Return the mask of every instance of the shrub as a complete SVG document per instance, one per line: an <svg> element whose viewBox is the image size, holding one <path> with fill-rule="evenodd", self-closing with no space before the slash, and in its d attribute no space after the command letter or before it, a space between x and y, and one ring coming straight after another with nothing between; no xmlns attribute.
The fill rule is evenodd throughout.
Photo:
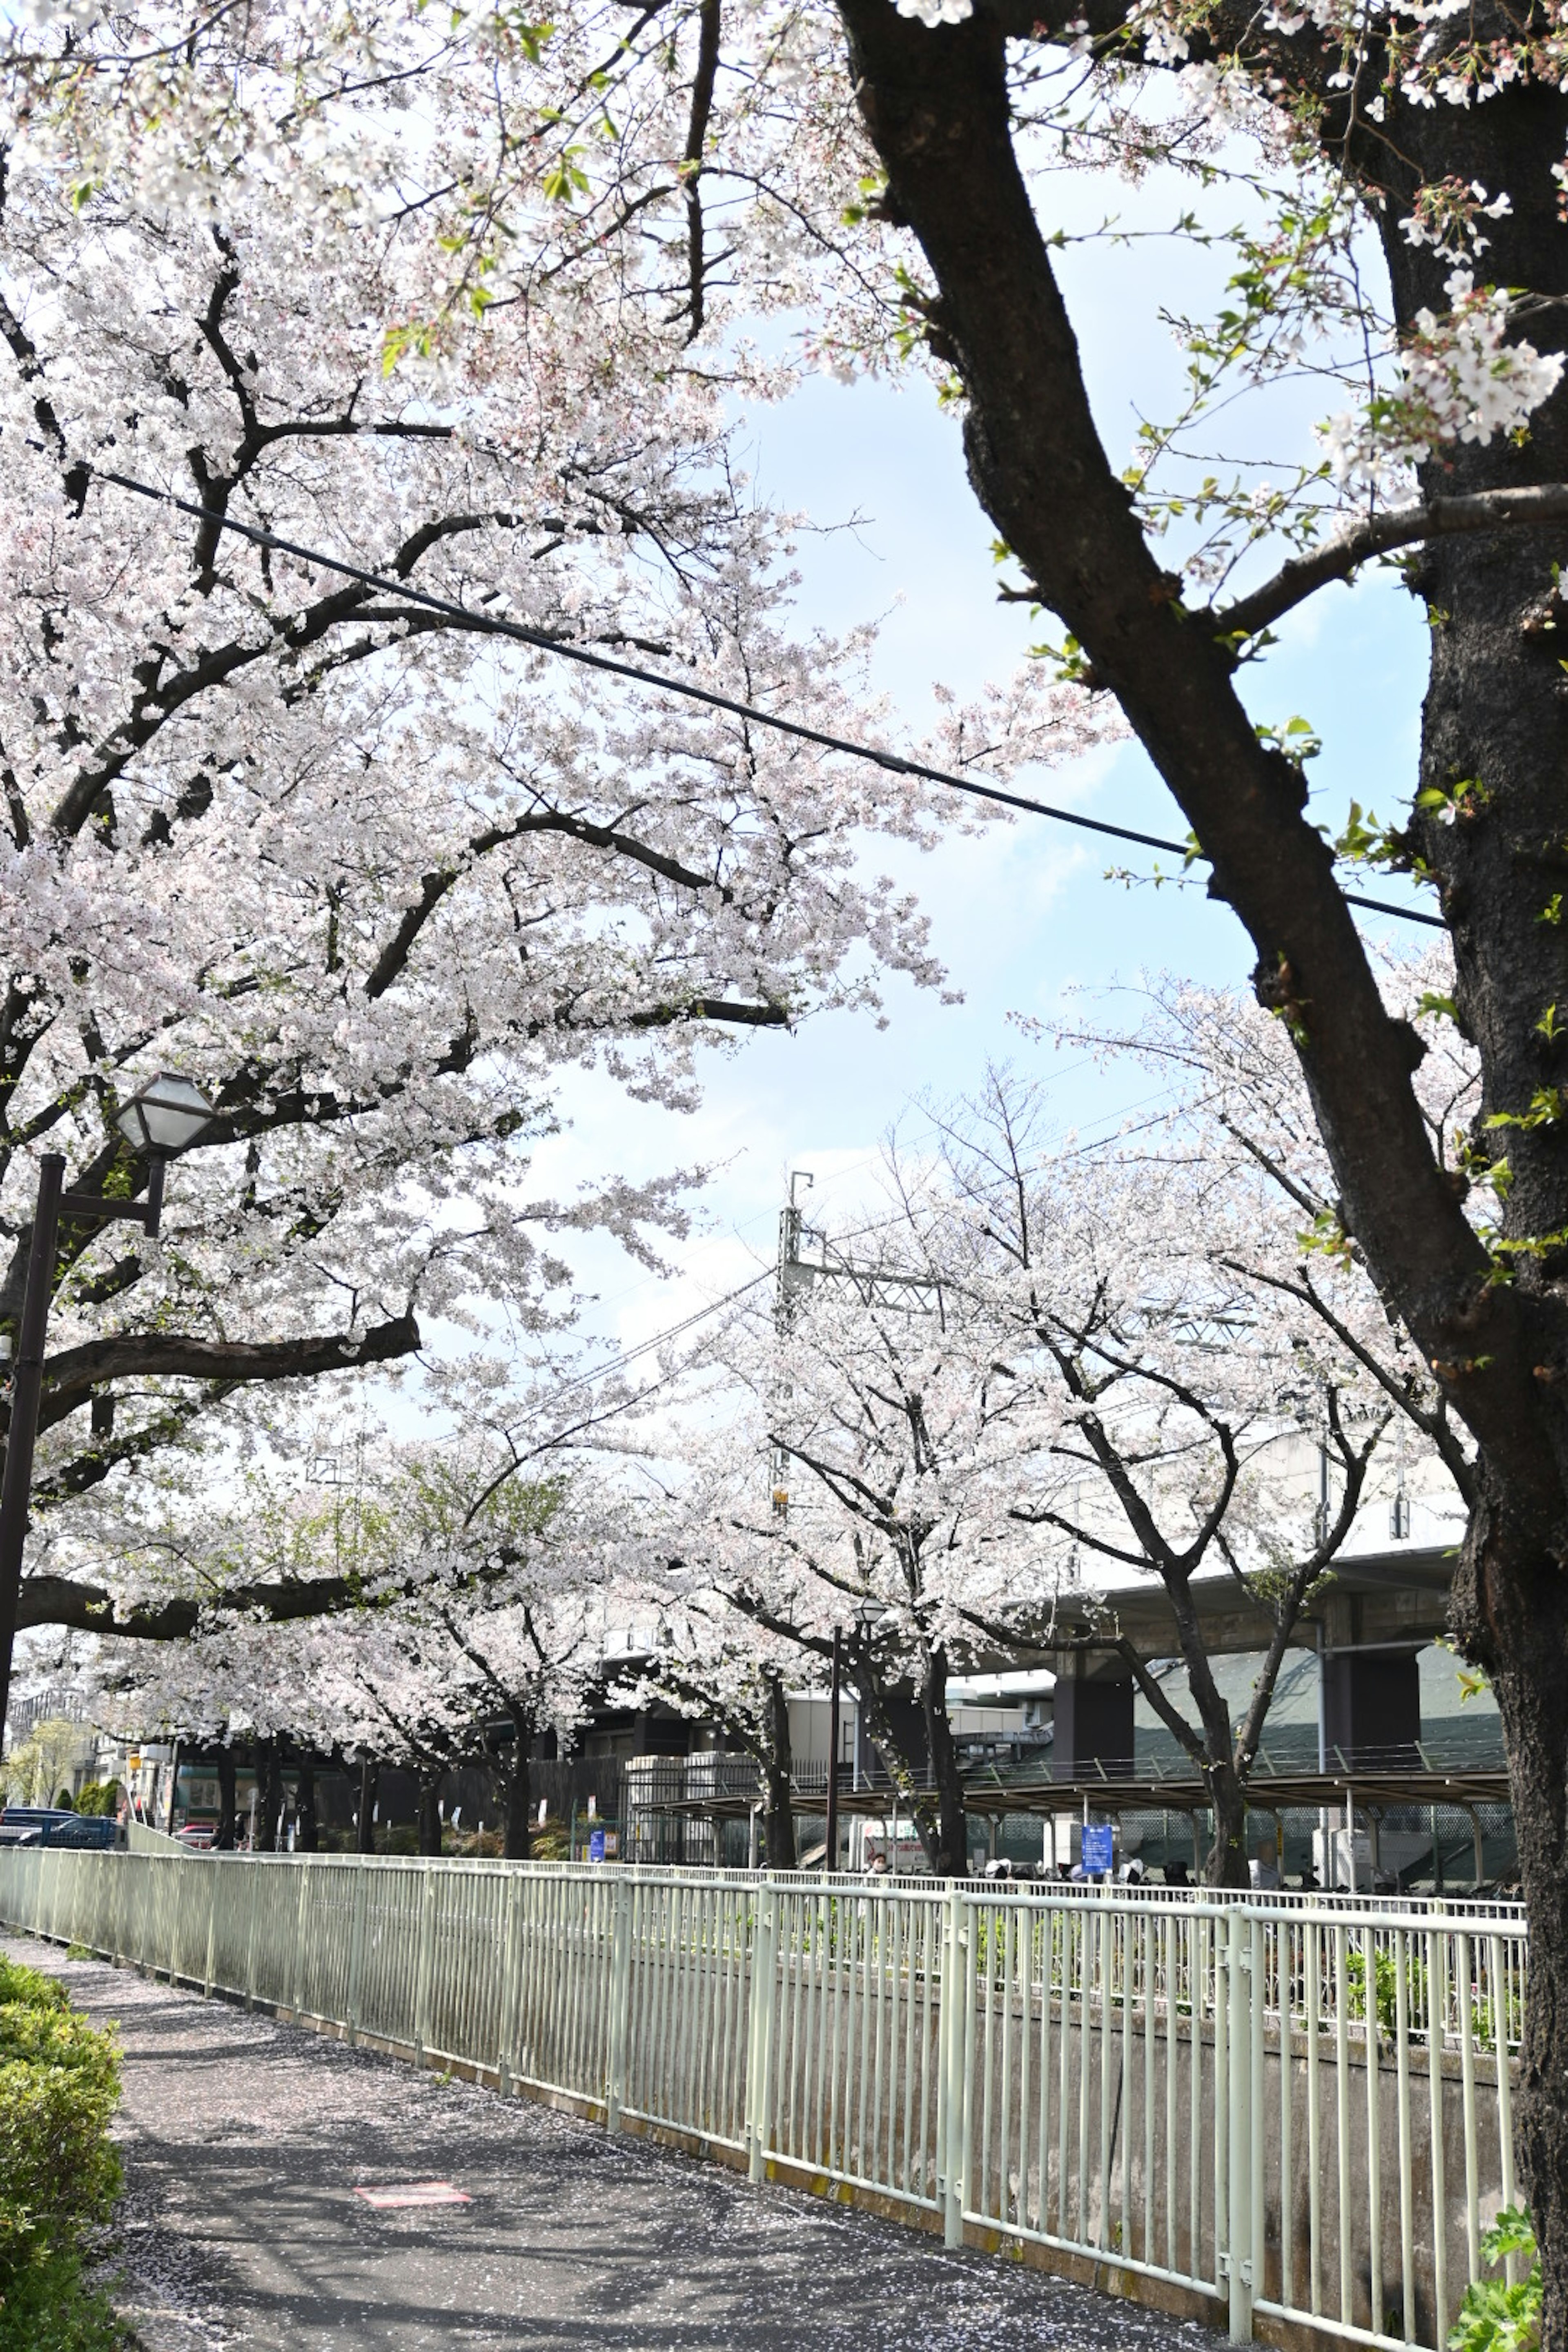
<svg viewBox="0 0 1568 2352"><path fill-rule="evenodd" d="M68 1997L63 1986L38 1971L14 1961L0 1952L0 2007L19 2004L63 2010L69 2007Z"/></svg>
<svg viewBox="0 0 1568 2352"><path fill-rule="evenodd" d="M76 1798L76 1809L80 1815L112 1816L118 1810L121 1790L118 1780L86 1783Z"/></svg>
<svg viewBox="0 0 1568 2352"><path fill-rule="evenodd" d="M126 2339L117 2325L106 2294L83 2278L81 2258L74 2250L65 2249L40 2254L6 2285L0 2305L0 2352L123 2352Z"/></svg>
<svg viewBox="0 0 1568 2352"><path fill-rule="evenodd" d="M1521 2208L1504 2210L1480 2241L1483 2262L1491 2268L1511 2254L1524 2258L1531 2265L1526 2274L1511 2286L1503 2279L1473 2281L1468 2287L1448 2341L1453 2352L1536 2352L1542 2331L1542 2276L1529 2213Z"/></svg>
<svg viewBox="0 0 1568 2352"><path fill-rule="evenodd" d="M106 2131L119 2096L119 2055L111 2034L95 2029L70 2009L64 1989L37 1972L0 1958L0 2291L2 2314L33 2294L25 2282L35 2265L73 2256L81 2229L107 2219L121 2185L121 2166Z"/></svg>

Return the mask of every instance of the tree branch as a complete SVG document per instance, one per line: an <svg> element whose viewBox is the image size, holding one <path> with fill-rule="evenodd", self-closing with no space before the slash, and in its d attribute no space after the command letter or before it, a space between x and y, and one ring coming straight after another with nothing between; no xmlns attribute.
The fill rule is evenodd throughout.
<svg viewBox="0 0 1568 2352"><path fill-rule="evenodd" d="M57 1425L87 1401L94 1388L119 1378L192 1378L230 1385L316 1376L332 1370L395 1360L416 1350L421 1343L416 1318L407 1314L365 1330L267 1342L241 1343L156 1333L122 1335L88 1342L47 1360L44 1370L45 1391L40 1412L40 1428Z"/></svg>
<svg viewBox="0 0 1568 2352"><path fill-rule="evenodd" d="M1223 636L1250 635L1269 625L1325 585L1348 577L1372 557L1441 536L1534 527L1568 520L1568 484L1545 484L1437 499L1368 518L1307 555L1290 560L1263 588L1199 616Z"/></svg>

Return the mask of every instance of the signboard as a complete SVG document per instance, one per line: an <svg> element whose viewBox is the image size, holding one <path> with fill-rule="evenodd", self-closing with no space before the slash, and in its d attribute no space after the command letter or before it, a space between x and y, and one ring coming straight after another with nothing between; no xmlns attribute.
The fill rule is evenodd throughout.
<svg viewBox="0 0 1568 2352"><path fill-rule="evenodd" d="M1085 1823L1082 1831L1081 1850L1081 1864L1086 1875L1110 1872L1114 1865L1114 1834L1112 1823L1108 1822L1098 1824Z"/></svg>
<svg viewBox="0 0 1568 2352"><path fill-rule="evenodd" d="M604 1829L595 1829L590 1833L588 1844L588 1860L595 1864L605 1861L606 1844L606 1836Z"/></svg>

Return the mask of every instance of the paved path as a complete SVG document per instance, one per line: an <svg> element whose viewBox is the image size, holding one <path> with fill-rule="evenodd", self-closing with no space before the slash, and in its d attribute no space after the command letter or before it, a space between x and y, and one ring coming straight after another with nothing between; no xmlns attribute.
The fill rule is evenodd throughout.
<svg viewBox="0 0 1568 2352"><path fill-rule="evenodd" d="M59 1977L95 2021L119 2021L125 2056L122 2130L128 2184L119 2238L125 2298L146 2352L1219 2352L1210 2333L977 2253L952 2254L910 2231L623 2138L519 2099L510 2100L91 1962L68 1962L59 1948L5 1937L3 1948ZM469 2191L471 2205L437 2211L374 2211L353 2193L355 2185L438 2179Z"/></svg>

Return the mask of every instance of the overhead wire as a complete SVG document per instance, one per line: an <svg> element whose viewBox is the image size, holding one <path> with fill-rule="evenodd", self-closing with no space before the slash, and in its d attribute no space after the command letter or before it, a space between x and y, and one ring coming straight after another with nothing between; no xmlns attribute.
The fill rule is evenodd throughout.
<svg viewBox="0 0 1568 2352"><path fill-rule="evenodd" d="M703 705L842 756L866 761L893 772L1112 839L1190 859L1192 845L1130 828L1005 790L879 747L854 741L721 692L591 648L562 640L499 614L488 614L312 548L112 469L94 468L96 478L274 551L489 635L503 636L550 656ZM1447 929L1440 917L1345 890L1347 905L1432 928Z"/></svg>

